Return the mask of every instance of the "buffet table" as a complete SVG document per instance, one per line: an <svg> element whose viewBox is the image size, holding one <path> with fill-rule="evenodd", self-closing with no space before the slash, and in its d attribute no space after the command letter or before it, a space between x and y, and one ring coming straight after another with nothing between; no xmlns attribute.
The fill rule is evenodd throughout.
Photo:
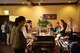
<svg viewBox="0 0 80 53"><path fill-rule="evenodd" d="M55 43L54 36L34 36L38 39L37 40L33 42L32 47L32 52L35 53L54 53L55 51Z"/></svg>

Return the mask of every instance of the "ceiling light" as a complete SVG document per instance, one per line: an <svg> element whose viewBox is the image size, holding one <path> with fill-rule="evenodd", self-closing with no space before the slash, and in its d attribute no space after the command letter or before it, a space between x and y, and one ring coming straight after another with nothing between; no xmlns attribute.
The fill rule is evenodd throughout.
<svg viewBox="0 0 80 53"><path fill-rule="evenodd" d="M70 3L71 3L71 1L67 1Z"/></svg>
<svg viewBox="0 0 80 53"><path fill-rule="evenodd" d="M25 2L22 2L22 4L25 4Z"/></svg>

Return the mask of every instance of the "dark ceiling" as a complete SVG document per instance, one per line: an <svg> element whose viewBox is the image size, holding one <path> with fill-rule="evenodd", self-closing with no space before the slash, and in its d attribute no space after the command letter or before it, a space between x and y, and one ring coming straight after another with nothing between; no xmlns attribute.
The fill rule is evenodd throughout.
<svg viewBox="0 0 80 53"><path fill-rule="evenodd" d="M71 4L76 4L80 3L80 0L0 0L0 5L31 5L29 4L34 5L58 5Z"/></svg>
<svg viewBox="0 0 80 53"><path fill-rule="evenodd" d="M52 3L65 3L72 2L76 2L78 0L31 0L34 2L41 2L39 1L46 3L46 2L49 3L47 2Z"/></svg>

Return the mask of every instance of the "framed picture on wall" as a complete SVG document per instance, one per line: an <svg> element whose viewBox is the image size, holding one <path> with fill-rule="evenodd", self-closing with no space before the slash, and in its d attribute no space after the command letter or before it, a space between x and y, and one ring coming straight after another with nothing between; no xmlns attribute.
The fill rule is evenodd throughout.
<svg viewBox="0 0 80 53"><path fill-rule="evenodd" d="M49 20L53 20L57 19L57 14L43 14L43 16L44 18Z"/></svg>

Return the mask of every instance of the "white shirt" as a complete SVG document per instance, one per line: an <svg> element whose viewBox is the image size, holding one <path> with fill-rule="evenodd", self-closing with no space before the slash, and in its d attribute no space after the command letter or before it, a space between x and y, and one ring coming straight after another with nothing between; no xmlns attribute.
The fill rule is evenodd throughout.
<svg viewBox="0 0 80 53"><path fill-rule="evenodd" d="M21 29L22 32L25 38L29 38L33 39L35 38L31 35L27 33L26 28L24 25Z"/></svg>
<svg viewBox="0 0 80 53"><path fill-rule="evenodd" d="M25 38L32 37L30 38L34 38L34 37L27 33L26 28L27 27L22 27L21 30ZM33 41L33 39L27 39L27 44L28 42L27 46L32 45Z"/></svg>
<svg viewBox="0 0 80 53"><path fill-rule="evenodd" d="M5 26L4 23L1 27L2 33L5 33Z"/></svg>
<svg viewBox="0 0 80 53"><path fill-rule="evenodd" d="M27 34L28 36L25 26L21 28L21 30L25 38L27 38Z"/></svg>

